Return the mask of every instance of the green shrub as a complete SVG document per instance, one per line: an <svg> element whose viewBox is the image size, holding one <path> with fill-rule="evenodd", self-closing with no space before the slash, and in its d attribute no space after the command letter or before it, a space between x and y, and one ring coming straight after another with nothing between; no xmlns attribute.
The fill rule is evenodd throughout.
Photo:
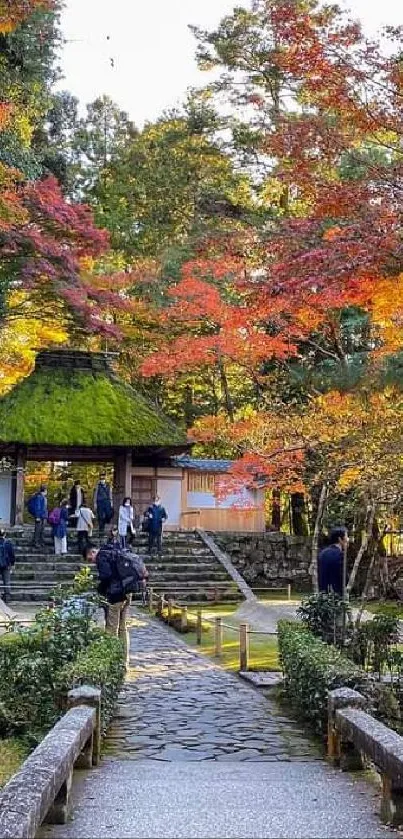
<svg viewBox="0 0 403 839"><path fill-rule="evenodd" d="M192 633L196 632L197 624L197 615L188 612L187 617L187 628L182 628L181 609L173 606L170 617L168 608L164 608L161 613L157 613L157 617L163 622L167 624L180 633ZM205 621L202 621L202 631L207 632L210 628L210 624Z"/></svg>
<svg viewBox="0 0 403 839"><path fill-rule="evenodd" d="M101 689L101 707L102 727L105 732L112 717L117 698L125 676L125 656L122 642L118 639L98 630L97 636L86 649L82 650L74 661L64 667L58 677L58 687L60 694L66 696L68 691L74 687L84 684L92 685Z"/></svg>
<svg viewBox="0 0 403 839"><path fill-rule="evenodd" d="M59 718L63 705L61 693L62 675L68 672L72 674L68 686L86 681L85 673L91 683L101 686L105 699L105 718L109 719L116 696L116 686L122 683L123 655L120 643L105 637L87 615L71 611L62 606L55 609L46 609L38 613L34 625L28 629L9 632L0 637L0 672L8 676L0 681L0 736L18 736L35 745ZM79 678L82 670L85 677Z"/></svg>
<svg viewBox="0 0 403 839"><path fill-rule="evenodd" d="M327 710L328 692L339 687L350 687L369 695L370 681L366 672L348 659L335 647L319 639L300 623L283 620L278 622L278 636L280 660L284 675L284 683L287 696L299 715L309 723L317 733L324 734L327 726Z"/></svg>
<svg viewBox="0 0 403 839"><path fill-rule="evenodd" d="M343 643L344 627L351 626L351 612L346 602L338 595L332 592L328 593L320 592L318 594L314 594L302 602L301 606L298 608L297 613L302 622L313 634L329 644L334 644L341 647Z"/></svg>

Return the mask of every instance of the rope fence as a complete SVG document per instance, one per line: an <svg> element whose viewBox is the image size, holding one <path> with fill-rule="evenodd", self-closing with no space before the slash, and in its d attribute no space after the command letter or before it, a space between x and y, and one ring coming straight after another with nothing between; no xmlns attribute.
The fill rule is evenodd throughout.
<svg viewBox="0 0 403 839"><path fill-rule="evenodd" d="M214 656L219 660L223 654L223 629L235 633L239 639L239 670L244 673L250 669L250 636L258 636L277 637L277 632L273 631L251 629L248 623L241 623L236 626L224 622L221 616L210 618L203 614L202 608L198 608L196 614L196 642L198 646L202 646L203 624L209 624L213 631L214 647ZM151 588L149 592L148 608L150 613L161 617L164 611L167 610L167 625L173 625L174 610L180 613L180 629L185 633L188 629L189 610L187 605L177 603L171 599L165 599L164 595L158 595L156 606L154 603L155 591Z"/></svg>

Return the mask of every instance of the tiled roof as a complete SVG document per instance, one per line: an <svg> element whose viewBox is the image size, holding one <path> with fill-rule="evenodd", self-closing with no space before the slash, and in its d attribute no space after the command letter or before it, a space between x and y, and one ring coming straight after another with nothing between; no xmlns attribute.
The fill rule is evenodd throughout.
<svg viewBox="0 0 403 839"><path fill-rule="evenodd" d="M208 472L216 472L223 473L228 472L233 464L233 461L221 459L203 459L191 458L185 455L183 456L175 457L172 459L175 465L182 468Z"/></svg>

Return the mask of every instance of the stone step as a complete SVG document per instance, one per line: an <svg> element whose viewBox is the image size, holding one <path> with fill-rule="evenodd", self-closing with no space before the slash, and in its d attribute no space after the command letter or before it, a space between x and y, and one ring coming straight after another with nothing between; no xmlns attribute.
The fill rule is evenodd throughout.
<svg viewBox="0 0 403 839"><path fill-rule="evenodd" d="M227 584L228 580L220 571L201 572L195 571L191 573L185 572L161 572L155 571L150 574L149 580L150 584L159 583L171 583L176 581L180 584L190 585L194 582L202 583L206 581L212 581ZM12 580L14 585L28 583L37 583L49 585L56 585L63 582L70 585L74 579L74 573L57 569L50 574L46 571L24 571L14 574Z"/></svg>
<svg viewBox="0 0 403 839"><path fill-rule="evenodd" d="M146 562L154 561L158 561L160 556L170 562L199 562L215 562L217 561L208 550L202 553L198 551L175 553L169 551L163 550L161 554L157 554L153 553L151 557L145 550L138 551L135 547L133 551L145 559ZM56 558L55 552L51 549L40 551L33 551L31 547L25 551L17 550L16 555L17 562L54 562ZM80 560L82 562L82 555L73 550L62 556L67 562Z"/></svg>

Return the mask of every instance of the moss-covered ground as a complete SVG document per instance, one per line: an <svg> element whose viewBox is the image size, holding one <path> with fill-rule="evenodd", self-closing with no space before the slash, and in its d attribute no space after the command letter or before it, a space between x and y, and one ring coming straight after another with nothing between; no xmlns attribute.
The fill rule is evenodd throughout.
<svg viewBox="0 0 403 839"><path fill-rule="evenodd" d="M28 755L29 753L29 748L17 739L8 739L4 740L0 740L0 787L4 786L4 785L19 768Z"/></svg>

